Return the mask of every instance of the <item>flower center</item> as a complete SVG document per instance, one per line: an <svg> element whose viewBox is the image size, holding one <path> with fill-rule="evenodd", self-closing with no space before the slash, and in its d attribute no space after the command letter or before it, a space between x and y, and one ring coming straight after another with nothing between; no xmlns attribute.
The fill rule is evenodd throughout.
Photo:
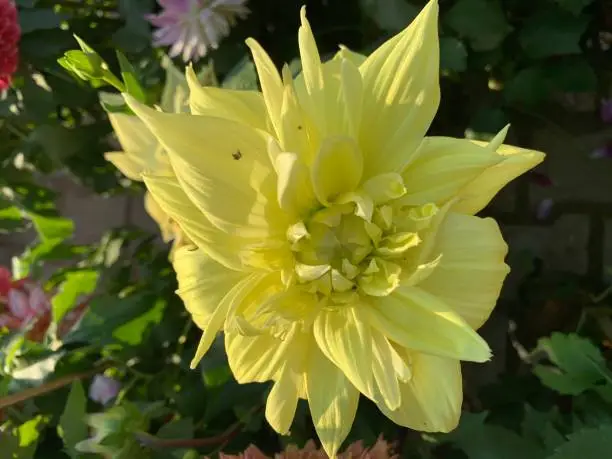
<svg viewBox="0 0 612 459"><path fill-rule="evenodd" d="M306 219L291 226L286 234L294 255L294 271L296 283L308 293L316 294L318 298L332 304L354 303L359 295L386 296L399 286L402 269L406 264L412 249L420 243L418 220L424 218L429 219L437 209L434 205L415 207L402 206L400 198L406 193L401 177L396 174L386 174L369 180L359 190L339 196L330 206L316 210Z"/></svg>

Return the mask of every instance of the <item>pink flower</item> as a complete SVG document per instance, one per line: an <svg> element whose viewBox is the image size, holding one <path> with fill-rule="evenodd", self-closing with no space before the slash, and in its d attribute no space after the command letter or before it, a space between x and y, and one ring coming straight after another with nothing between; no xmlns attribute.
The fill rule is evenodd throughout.
<svg viewBox="0 0 612 459"><path fill-rule="evenodd" d="M21 32L18 20L16 7L12 0L0 0L0 91L10 87L12 76L17 69L19 57L18 52L18 44Z"/></svg>
<svg viewBox="0 0 612 459"><path fill-rule="evenodd" d="M89 398L103 405L105 405L117 396L121 388L121 383L113 379L103 375L96 375L93 379L93 381L89 389Z"/></svg>
<svg viewBox="0 0 612 459"><path fill-rule="evenodd" d="M5 327L11 330L28 330L26 335L28 339L39 342L43 339L51 322L52 312L50 299L41 286L29 279L13 280L10 270L0 266L0 327ZM83 314L86 303L78 306L66 314L58 326L58 336L62 336L71 329Z"/></svg>
<svg viewBox="0 0 612 459"><path fill-rule="evenodd" d="M245 18L249 12L248 8L243 4L248 0L157 0L163 10L159 15L148 15L147 19L158 29L153 34L155 46L171 46L169 54L172 58L181 54L183 61L197 60L205 56L210 49L217 49L222 38L229 36L230 28L236 23L236 17Z"/></svg>
<svg viewBox="0 0 612 459"><path fill-rule="evenodd" d="M345 451L337 455L337 459L396 459L399 457L393 450L393 445L385 441L381 436L371 448L365 448L362 441L358 441L349 445ZM311 440L306 443L305 448L300 449L293 445L289 445L285 450L280 453L274 455L274 459L328 459L327 455L323 450L316 447L315 442ZM271 459L254 445L250 445L244 452L236 455L230 455L222 453L218 454L220 459Z"/></svg>

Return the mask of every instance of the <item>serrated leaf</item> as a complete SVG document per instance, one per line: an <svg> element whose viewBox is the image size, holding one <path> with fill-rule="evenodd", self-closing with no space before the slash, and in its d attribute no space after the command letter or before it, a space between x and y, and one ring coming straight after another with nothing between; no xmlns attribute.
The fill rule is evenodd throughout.
<svg viewBox="0 0 612 459"><path fill-rule="evenodd" d="M584 429L569 436L567 442L561 446L551 455L546 459L601 459L609 457L612 451L612 425L608 425L597 428L592 428Z"/></svg>
<svg viewBox="0 0 612 459"><path fill-rule="evenodd" d="M378 27L389 32L397 32L409 25L419 12L418 8L404 0L360 0L361 8L364 14L368 16Z"/></svg>
<svg viewBox="0 0 612 459"><path fill-rule="evenodd" d="M604 358L600 351L587 339L574 334L555 333L549 338L540 339L538 347L546 351L550 359L557 367L552 367L538 364L533 371L544 385L562 394L577 395L589 389L593 388L599 383L606 380L612 381L610 373L606 367Z"/></svg>
<svg viewBox="0 0 612 459"><path fill-rule="evenodd" d="M85 420L86 414L86 403L87 401L84 389L79 381L74 381L66 402L66 406L59 420L58 429L58 433L63 440L67 453L74 459L80 459L80 454L75 448L76 444L88 437L88 428Z"/></svg>
<svg viewBox="0 0 612 459"><path fill-rule="evenodd" d="M52 305L53 319L54 323L59 323L66 313L72 308L76 306L77 299L82 295L91 293L95 289L99 275L95 270L84 269L79 271L67 273L65 281L60 284L59 291L52 299Z"/></svg>
<svg viewBox="0 0 612 459"><path fill-rule="evenodd" d="M472 48L477 51L484 51L493 49L500 45L502 41L511 30L511 28L507 22L503 11L498 0L458 0L448 12L443 19L447 24L461 36L466 38L469 42Z"/></svg>
<svg viewBox="0 0 612 459"><path fill-rule="evenodd" d="M588 24L589 20L586 16L577 17L554 8L550 8L537 13L525 21L524 25L519 34L519 41L526 55L534 60L561 55L576 54L581 52L579 44L580 39Z"/></svg>
<svg viewBox="0 0 612 459"><path fill-rule="evenodd" d="M457 429L449 434L440 437L442 442L450 442L465 453L471 459L518 459L541 459L544 454L543 448L534 441L522 437L515 432L497 425L486 424L487 412L475 414L471 413L464 413Z"/></svg>

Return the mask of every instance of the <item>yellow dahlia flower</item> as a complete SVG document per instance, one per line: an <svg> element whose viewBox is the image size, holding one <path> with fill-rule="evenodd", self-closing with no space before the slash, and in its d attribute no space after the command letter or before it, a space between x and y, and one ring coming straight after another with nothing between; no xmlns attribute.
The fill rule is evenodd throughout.
<svg viewBox="0 0 612 459"><path fill-rule="evenodd" d="M135 116L117 112L109 112L108 117L123 151L106 153L104 157L122 172L129 179L136 181L142 181L142 173L147 170L162 171L171 167L166 153L155 136L139 118ZM159 107L164 111L176 113L189 111L188 103L189 91L185 76L175 67L170 59L166 57L161 62L166 71L166 79ZM145 209L149 215L158 225L164 242L175 240L180 245L182 236L179 228L176 224L162 209L150 193L146 193L144 200ZM101 100L113 105L117 96L109 93L101 93ZM209 75L204 80L212 82ZM124 100L119 96L120 102Z"/></svg>
<svg viewBox="0 0 612 459"><path fill-rule="evenodd" d="M169 114L150 109L126 95L129 105L165 146L173 171L144 174L145 185L166 212L196 245L179 249L173 261L179 284L178 292L203 334L192 366L207 352L217 332L224 329L229 366L240 383L274 381L266 406L267 421L281 434L289 431L299 398L308 400L313 421L325 451L333 458L352 426L360 393L375 402L383 413L398 424L422 431L449 431L457 425L462 401L461 360L481 362L490 359L489 345L474 331L485 322L495 304L508 269L504 262L507 247L494 220L474 217L506 183L542 161L543 153L502 145L506 128L487 144L446 137L424 137L439 105L437 1L431 1L410 26L365 58L343 48L333 60L322 64L304 9L298 36L303 72L294 80L286 66L280 75L268 56L255 40L249 40L263 92L226 90L200 86L188 68L191 114Z"/></svg>

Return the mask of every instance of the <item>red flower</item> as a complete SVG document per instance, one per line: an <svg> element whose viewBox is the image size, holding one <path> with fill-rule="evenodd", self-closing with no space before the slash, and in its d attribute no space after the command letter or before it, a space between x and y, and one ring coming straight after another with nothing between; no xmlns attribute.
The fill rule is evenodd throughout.
<svg viewBox="0 0 612 459"><path fill-rule="evenodd" d="M18 43L20 36L20 29L17 16L17 10L12 0L0 0L0 90L6 89L10 85L12 76L17 69L18 63Z"/></svg>

